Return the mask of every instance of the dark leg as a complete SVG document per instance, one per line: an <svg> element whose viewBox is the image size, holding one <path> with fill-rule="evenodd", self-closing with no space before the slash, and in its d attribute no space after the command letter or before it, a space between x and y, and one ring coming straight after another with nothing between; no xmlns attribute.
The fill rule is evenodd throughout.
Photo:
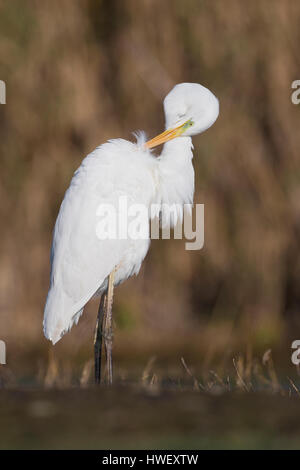
<svg viewBox="0 0 300 470"><path fill-rule="evenodd" d="M112 308L113 298L114 282L115 270L113 270L109 276L108 283L107 298L105 308L104 332L105 346L106 355L107 371L107 380L109 385L112 385L113 372L112 371L112 346L113 342L112 319Z"/></svg>
<svg viewBox="0 0 300 470"><path fill-rule="evenodd" d="M95 383L100 385L101 379L101 367L102 351L103 321L105 306L107 298L107 294L103 293L101 296L98 312L95 332L94 345L95 370Z"/></svg>

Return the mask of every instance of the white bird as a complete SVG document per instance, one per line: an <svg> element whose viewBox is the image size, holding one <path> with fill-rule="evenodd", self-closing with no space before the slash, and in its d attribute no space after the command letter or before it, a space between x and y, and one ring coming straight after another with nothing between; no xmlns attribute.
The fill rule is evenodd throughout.
<svg viewBox="0 0 300 470"><path fill-rule="evenodd" d="M164 99L166 131L147 142L143 133L138 134L136 144L122 139L111 140L98 147L85 158L75 173L63 199L55 225L51 254L51 265L50 286L44 310L44 335L55 344L78 321L86 304L95 294L102 295L98 315L95 339L95 366L96 382L100 382L102 334L105 340L108 374L108 383L112 382L111 350L112 346L112 303L113 287L139 272L140 268L149 248L150 238L132 239L132 237L99 237L96 228L99 221L99 208L108 204L120 212L119 199L124 196L133 204L141 204L150 209L152 204L158 204L160 216L165 204L176 204L181 206L192 203L194 192L194 171L192 163L192 136L203 132L215 122L219 113L219 102L212 92L199 84L183 83L175 86ZM164 143L165 144L159 158L153 154L151 148ZM177 216L181 218L183 212L179 210ZM149 213L148 224L153 214Z"/></svg>

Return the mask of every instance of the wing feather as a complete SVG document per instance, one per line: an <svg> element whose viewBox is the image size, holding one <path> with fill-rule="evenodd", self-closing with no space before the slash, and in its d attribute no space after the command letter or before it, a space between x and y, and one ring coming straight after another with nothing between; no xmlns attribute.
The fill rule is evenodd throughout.
<svg viewBox="0 0 300 470"><path fill-rule="evenodd" d="M77 322L87 302L103 284L110 273L121 261L127 248L128 240L116 239L99 239L97 235L98 212L99 204L110 204L117 207L118 198L122 195L141 201L141 194L137 195L138 191L145 193L145 179L141 175L138 160L137 146L127 141L118 140L109 142L98 148L84 159L80 167L75 173L61 205L55 226L51 254L51 265L50 286L46 302L44 314L44 332L46 337L55 343L69 330L75 321Z"/></svg>

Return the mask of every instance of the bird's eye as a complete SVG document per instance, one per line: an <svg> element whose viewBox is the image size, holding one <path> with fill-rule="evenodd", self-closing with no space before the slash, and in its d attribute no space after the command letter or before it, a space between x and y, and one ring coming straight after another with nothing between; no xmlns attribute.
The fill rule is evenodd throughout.
<svg viewBox="0 0 300 470"><path fill-rule="evenodd" d="M192 126L193 126L194 122L193 123L192 119L189 119L184 125L184 130Z"/></svg>

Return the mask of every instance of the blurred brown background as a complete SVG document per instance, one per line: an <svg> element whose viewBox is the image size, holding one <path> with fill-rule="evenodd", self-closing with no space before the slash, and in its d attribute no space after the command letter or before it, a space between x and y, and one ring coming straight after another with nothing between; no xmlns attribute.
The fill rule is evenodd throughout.
<svg viewBox="0 0 300 470"><path fill-rule="evenodd" d="M51 235L59 206L73 173L85 155L109 138L120 137L131 139L133 130L144 129L150 137L163 130L162 99L175 83L186 81L202 83L220 98L220 117L212 129L195 139L196 202L205 203L205 248L199 252L186 251L182 241L154 241L138 278L129 280L116 290L114 309L116 324L115 357L121 374L146 362L152 355L178 363L182 354L199 367L210 364L216 356L231 358L235 351L284 347L288 358L290 353L288 339L300 337L300 263L299 250L300 210L299 107L291 103L291 82L299 78L300 6L298 0L212 0L86 0L78 1L56 0L49 2L7 0L0 3L0 78L7 83L7 104L0 107L0 202L1 224L0 303L0 338L7 342L8 363L13 374L24 376L27 369L42 376L46 373L50 347L42 332L43 307L48 288ZM59 367L71 374L75 364L81 367L92 357L93 332L98 302L92 299L79 323L54 349Z"/></svg>

